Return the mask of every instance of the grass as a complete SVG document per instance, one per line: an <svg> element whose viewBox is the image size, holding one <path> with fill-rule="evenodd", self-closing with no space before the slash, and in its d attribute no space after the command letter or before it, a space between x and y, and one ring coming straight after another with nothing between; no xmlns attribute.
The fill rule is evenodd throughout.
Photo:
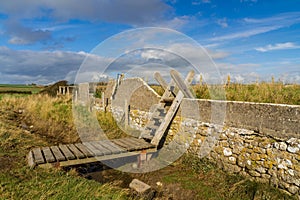
<svg viewBox="0 0 300 200"><path fill-rule="evenodd" d="M52 169L44 169L38 168L33 170L26 166L26 155L32 147L40 146L39 147L52 145L59 141L61 142L70 142L74 140L68 135L68 131L64 131L66 126L70 126L70 118L66 115L70 114L70 102L66 99L53 99L46 96L40 96L39 95L21 98L7 97L0 101L0 195L0 199L127 199L128 194L128 190L109 184L111 183L104 184L94 181L85 179L78 175L75 170L67 171ZM35 120L39 119L39 122L33 122L34 126L41 128L42 124L48 127L47 120L50 120L50 124L56 127L57 133L57 137L53 132L45 134L37 129L33 130L24 130L24 127L20 127L18 123L22 123L19 118L23 120ZM24 110L22 114L18 112L19 109ZM60 127L63 130L59 131Z"/></svg>
<svg viewBox="0 0 300 200"><path fill-rule="evenodd" d="M249 84L244 84L232 83L225 86L224 85L224 89L226 94L226 100L233 101L242 101L264 103L290 104L293 105L300 105L300 85L296 84L290 85L285 85L281 82L271 82L273 83L261 82L263 83ZM211 86L204 84L197 84L192 86L192 90L193 90L196 98L205 99L212 99L209 88L213 86ZM163 93L163 89L159 86L151 86L157 93L161 95ZM215 96L213 99L217 99Z"/></svg>
<svg viewBox="0 0 300 200"><path fill-rule="evenodd" d="M57 98L51 98L45 95L32 95L27 97L17 98L12 96L3 98L0 102L0 199L131 199L136 197L126 188L117 184L122 179L127 178L131 179L135 177L150 183L158 192L158 199L161 199L173 196L173 200L179 195L183 195L185 199L253 199L253 196L262 193L270 199L285 199L292 198L265 184L259 184L245 179L236 175L228 175L206 160L200 160L193 156L186 155L181 159L170 166L155 172L140 175L132 174L126 174L119 172L114 175L109 182L102 183L92 180L85 179L73 169L67 171L56 169L45 169L37 168L33 170L26 166L26 155L32 147L50 146L60 143L70 143L78 141L79 139L74 128L72 116L71 100L63 97ZM110 113L98 113L97 117L103 129L111 133L110 137L124 137L123 133L118 127ZM162 189L156 186L156 181L161 181L163 185Z"/></svg>
<svg viewBox="0 0 300 200"><path fill-rule="evenodd" d="M109 184L100 184L94 181L81 178L74 170L67 172L61 170L49 169L36 169L34 172L26 167L20 167L22 168L12 170L12 171L0 174L1 185L0 186L0 198L5 199L126 199L126 192L121 191Z"/></svg>

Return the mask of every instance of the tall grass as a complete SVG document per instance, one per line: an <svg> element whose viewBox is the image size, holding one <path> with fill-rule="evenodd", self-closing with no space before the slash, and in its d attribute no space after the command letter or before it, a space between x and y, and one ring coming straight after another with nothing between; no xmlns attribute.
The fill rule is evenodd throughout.
<svg viewBox="0 0 300 200"><path fill-rule="evenodd" d="M218 86L224 88L226 95L226 100L233 101L242 101L253 102L268 103L287 104L296 105L300 105L300 85L295 84L291 85L286 85L281 82L272 82L270 83L264 82L260 83L250 84L229 83L224 86ZM194 92L196 98L203 99L212 99L209 88L213 86L202 84L196 84L191 87ZM152 86L152 88L160 94L163 94L163 89L159 86Z"/></svg>
<svg viewBox="0 0 300 200"><path fill-rule="evenodd" d="M17 113L19 113L15 120L18 120L19 124L26 129L29 129L31 132L42 135L48 138L50 142L57 143L71 143L79 141L79 137L73 124L71 99L66 97L61 98L51 98L46 95L32 95L21 98L19 98L12 96L4 96L0 102L0 106L2 109Z"/></svg>
<svg viewBox="0 0 300 200"><path fill-rule="evenodd" d="M19 98L12 96L7 96L0 100L0 199L128 199L128 190L121 188L110 183L103 184L80 177L75 170L65 171L54 169L47 169L37 168L33 170L28 167L26 163L26 156L31 148L38 147L50 146L56 143L65 143L78 141L78 137L72 124L71 100L67 98L51 98L45 95L32 95L27 97Z"/></svg>

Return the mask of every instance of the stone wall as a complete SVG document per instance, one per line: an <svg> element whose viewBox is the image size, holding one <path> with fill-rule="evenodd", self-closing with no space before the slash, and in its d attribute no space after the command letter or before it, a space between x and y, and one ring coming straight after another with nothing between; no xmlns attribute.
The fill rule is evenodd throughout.
<svg viewBox="0 0 300 200"><path fill-rule="evenodd" d="M267 182L274 186L285 190L292 195L300 195L299 191L300 187L300 139L292 137L288 139L283 138L273 137L265 133L263 134L251 130L226 126L221 127L217 125L193 119L186 118L178 114L173 121L167 136L165 147L173 140L180 130L195 130L189 133L189 137L192 138L188 151L201 157L206 157L226 171L230 173L236 173L254 180L261 182ZM131 110L130 121L131 126L140 129L146 124L151 114L143 111L135 110ZM176 141L179 147L185 148L187 144Z"/></svg>
<svg viewBox="0 0 300 200"><path fill-rule="evenodd" d="M293 137L300 138L300 105L273 104L263 103L244 102L232 101L199 100L184 99L181 108L184 112L185 117L197 119L206 122L213 123L224 120L226 126L249 129L264 135L287 139ZM198 103L198 107L199 115L195 115L195 107ZM213 117L212 115L212 110L215 110Z"/></svg>
<svg viewBox="0 0 300 200"><path fill-rule="evenodd" d="M183 130L188 130L188 137L192 138L188 151L201 157L205 156L212 161L216 163L226 171L239 174L261 182L267 182L288 192L299 197L300 181L300 106L275 104L208 100L198 100L184 99L176 116L170 128L166 141L166 147L170 141L181 137L176 137ZM131 107L130 116L130 126L141 130L151 115L149 111L152 105L158 103L160 97L141 80L125 80L118 89L115 102L121 109L124 104L124 99L127 99ZM187 143L175 142L183 148L187 148Z"/></svg>

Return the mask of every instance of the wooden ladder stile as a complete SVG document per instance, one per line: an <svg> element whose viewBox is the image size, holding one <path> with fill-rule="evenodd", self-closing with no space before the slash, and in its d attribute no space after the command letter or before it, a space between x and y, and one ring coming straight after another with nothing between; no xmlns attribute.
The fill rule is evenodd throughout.
<svg viewBox="0 0 300 200"><path fill-rule="evenodd" d="M192 94L189 90L187 85L189 85L192 81L195 74L194 71L190 71L185 80L186 81L183 81L180 75L177 71L173 70L172 69L170 73L172 78L172 79L176 84L176 85L179 89L179 90L168 111L164 119L157 130L156 131L154 136L151 141L151 144L158 146L163 136L173 119L184 97L193 98Z"/></svg>

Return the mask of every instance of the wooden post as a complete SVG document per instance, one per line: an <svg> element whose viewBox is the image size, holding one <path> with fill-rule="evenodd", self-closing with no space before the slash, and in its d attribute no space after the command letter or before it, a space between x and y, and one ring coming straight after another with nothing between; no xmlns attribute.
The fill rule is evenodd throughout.
<svg viewBox="0 0 300 200"><path fill-rule="evenodd" d="M69 97L69 92L70 94L69 90L69 86L66 86L66 93Z"/></svg>
<svg viewBox="0 0 300 200"><path fill-rule="evenodd" d="M65 86L63 86L62 89L62 94L65 95Z"/></svg>
<svg viewBox="0 0 300 200"><path fill-rule="evenodd" d="M75 94L75 102L79 101L78 100L78 93L77 88L75 89L74 87L75 91L74 90Z"/></svg>
<svg viewBox="0 0 300 200"><path fill-rule="evenodd" d="M104 111L105 109L105 101L104 92L102 90L101 96L102 102L102 107Z"/></svg>
<svg viewBox="0 0 300 200"><path fill-rule="evenodd" d="M124 110L125 120L125 129L127 129L130 124L130 123L129 120L130 122L129 117L130 117L129 114L130 110L129 112L129 106L127 101L125 98L125 106Z"/></svg>

